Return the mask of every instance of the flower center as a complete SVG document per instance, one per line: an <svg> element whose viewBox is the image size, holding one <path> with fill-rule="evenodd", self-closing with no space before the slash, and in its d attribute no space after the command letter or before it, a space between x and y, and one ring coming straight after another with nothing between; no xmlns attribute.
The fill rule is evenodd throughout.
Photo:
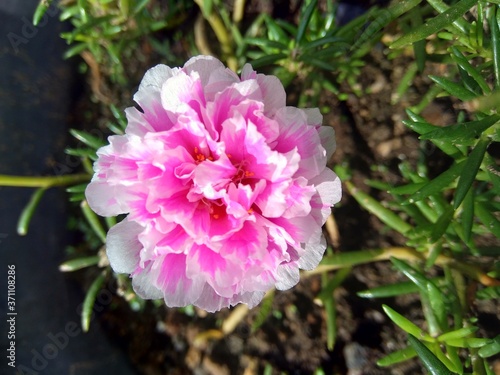
<svg viewBox="0 0 500 375"><path fill-rule="evenodd" d="M207 208L211 218L215 220L219 219L225 215L226 215L226 207L224 203L221 199L211 200L209 200L205 198L204 198L200 200L200 203L205 205Z"/></svg>
<svg viewBox="0 0 500 375"><path fill-rule="evenodd" d="M204 161L207 160L213 161L214 160L212 156L211 155L207 156L200 151L198 147L194 147L194 159L196 164L199 164Z"/></svg>

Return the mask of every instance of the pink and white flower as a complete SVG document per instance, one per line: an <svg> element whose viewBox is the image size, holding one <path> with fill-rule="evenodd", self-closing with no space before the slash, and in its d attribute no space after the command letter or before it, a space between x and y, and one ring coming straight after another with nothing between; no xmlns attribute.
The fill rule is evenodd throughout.
<svg viewBox="0 0 500 375"><path fill-rule="evenodd" d="M86 191L87 202L95 212L103 216L129 215L110 230L107 237L107 254L113 271L131 274L134 291L144 299L164 299L168 306L175 307L192 304L211 312L240 303L256 306L272 286L283 291L299 282L299 269L311 270L319 264L326 246L321 228L331 211L331 206L341 199L340 180L326 165L336 146L332 127L321 126L322 117L318 109L299 109L286 106L284 88L276 77L257 74L247 63L239 77L213 57L199 56L191 59L181 69L159 65L147 71L134 98L140 108L126 108L128 123L125 134L109 136L109 145L101 148L94 166L95 174Z"/></svg>

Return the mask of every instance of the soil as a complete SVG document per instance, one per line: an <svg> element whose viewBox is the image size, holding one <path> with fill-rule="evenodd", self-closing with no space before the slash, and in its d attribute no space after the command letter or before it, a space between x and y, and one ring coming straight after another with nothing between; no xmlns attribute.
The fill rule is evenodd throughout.
<svg viewBox="0 0 500 375"><path fill-rule="evenodd" d="M100 321L112 340L126 352L141 375L173 374L221 375L228 374L312 374L321 367L325 374L425 374L417 359L389 368L379 368L375 362L385 355L407 345L407 335L392 323L383 312L381 304L387 304L416 323L424 325L418 296L413 295L397 298L371 300L358 297L355 292L404 279L386 263L377 263L354 268L351 274L335 292L338 331L334 351L327 350L326 339L325 310L314 301L321 288L320 276L303 279L293 290L276 292L272 305L272 312L258 329L253 330L252 326L259 317L259 307L248 312L230 333L224 334L220 330L236 309L210 314L195 309L192 315L177 309L170 309L147 302L143 311L136 312L120 297L116 296L112 305L99 315ZM324 125L335 127L337 141L337 149L331 161L332 166L347 162L352 168L352 181L356 186L380 199L384 197L383 193L369 187L363 182L367 179L378 179L395 185L401 182L397 168L402 159L414 164L420 154L420 143L416 135L402 125L401 119L406 118L405 109L425 93L430 84L426 71L396 104L390 101L410 61L405 55L389 61L382 45L369 55L359 78L362 95L356 96L348 85L341 88L349 94L347 100L339 101L334 95L324 94L319 108L327 107L332 109L324 118ZM402 245L403 239L361 208L347 192L341 202L333 211L338 226L339 238L333 251L339 252ZM451 124L456 113L452 103L442 100L431 104L423 115L436 125ZM104 92L119 103L131 103L133 88L128 92L115 93L104 88ZM450 162L435 149L432 155L431 169L438 171ZM478 313L491 318L499 319L498 306L478 306ZM500 333L497 327L484 327L490 337ZM101 125L109 114L100 107ZM143 72L151 61L142 59ZM96 105L85 103L80 110ZM384 166L377 170L374 165ZM91 75L90 81L97 79Z"/></svg>

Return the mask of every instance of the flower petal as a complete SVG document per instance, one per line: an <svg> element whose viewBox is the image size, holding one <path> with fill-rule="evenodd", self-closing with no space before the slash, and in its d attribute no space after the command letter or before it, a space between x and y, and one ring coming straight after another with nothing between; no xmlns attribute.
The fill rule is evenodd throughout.
<svg viewBox="0 0 500 375"><path fill-rule="evenodd" d="M126 218L123 221L113 226L107 234L106 245L106 251L111 267L118 273L132 273L135 269L139 261L139 254L143 247L138 238L139 234L143 231L144 228L135 222L128 221Z"/></svg>

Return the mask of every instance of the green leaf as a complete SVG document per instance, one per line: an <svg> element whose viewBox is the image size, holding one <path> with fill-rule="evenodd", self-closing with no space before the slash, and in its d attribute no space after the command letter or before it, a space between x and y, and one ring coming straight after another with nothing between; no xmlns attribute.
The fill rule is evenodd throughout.
<svg viewBox="0 0 500 375"><path fill-rule="evenodd" d="M493 57L493 64L495 76L495 85L497 88L500 87L500 32L498 23L496 18L497 8L493 8L491 12L491 16L489 20L490 27L491 33L491 42Z"/></svg>
<svg viewBox="0 0 500 375"><path fill-rule="evenodd" d="M413 43L413 49L418 70L421 74L424 70L427 57L426 48L426 40L421 40ZM411 16L412 14L411 21L412 28L420 27L423 23L422 14L422 9L419 7L415 7L417 8L412 9Z"/></svg>
<svg viewBox="0 0 500 375"><path fill-rule="evenodd" d="M88 291L84 300L83 305L81 316L81 324L83 332L88 332L90 323L91 319L92 321L93 308L97 295L101 288L104 282L105 278L104 273L101 273L93 282L90 287Z"/></svg>
<svg viewBox="0 0 500 375"><path fill-rule="evenodd" d="M391 257L391 261L395 268L401 272L413 282L417 285L421 292L427 293L429 280L428 281L427 277L417 270L409 265L405 262L397 258Z"/></svg>
<svg viewBox="0 0 500 375"><path fill-rule="evenodd" d="M377 361L377 365L381 367L387 367L395 364L400 363L415 357L417 354L413 347L410 346L403 349L394 352L382 358Z"/></svg>
<svg viewBox="0 0 500 375"><path fill-rule="evenodd" d="M266 22L268 38L271 40L278 41L284 43L288 43L290 39L290 35L289 37L284 30L278 25L274 19L269 16L266 16L265 20Z"/></svg>
<svg viewBox="0 0 500 375"><path fill-rule="evenodd" d="M79 54L88 48L88 44L84 42L85 43L78 43L74 45L70 48L63 54L63 58L66 59L68 59L74 56Z"/></svg>
<svg viewBox="0 0 500 375"><path fill-rule="evenodd" d="M481 300L495 299L500 298L500 286L490 286L492 287L487 287L483 289L478 290L476 294L476 297Z"/></svg>
<svg viewBox="0 0 500 375"><path fill-rule="evenodd" d="M485 138L480 140L475 147L466 160L465 164L458 181L457 186L454 197L454 208L457 209L460 205L465 197L467 193L470 189L476 177L478 171L482 162L487 148L489 144L489 140Z"/></svg>
<svg viewBox="0 0 500 375"><path fill-rule="evenodd" d="M464 239L467 243L471 239L473 223L474 215L474 198L473 189L469 189L469 190L465 197L462 205L461 222L463 230Z"/></svg>
<svg viewBox="0 0 500 375"><path fill-rule="evenodd" d="M453 23L454 27L447 27L452 33L457 34L462 34L466 35L469 34L470 24L466 20L462 18L457 18ZM441 0L427 0L428 3L436 10L440 13L442 13L449 9L449 6Z"/></svg>
<svg viewBox="0 0 500 375"><path fill-rule="evenodd" d="M74 130L76 129L70 129L70 133L77 139L87 145L95 149L97 149L105 145L106 144L105 140L102 139L92 135L84 131Z"/></svg>
<svg viewBox="0 0 500 375"><path fill-rule="evenodd" d="M265 322L272 312L272 308L275 294L273 289L265 296L260 305L257 315L253 321L251 327L251 333L255 333Z"/></svg>
<svg viewBox="0 0 500 375"><path fill-rule="evenodd" d="M33 17L33 25L37 27L39 23L42 18L45 14L49 7L52 2L52 0L40 0L39 4L35 10Z"/></svg>
<svg viewBox="0 0 500 375"><path fill-rule="evenodd" d="M136 4L132 12L134 14L136 14L143 10L149 2L151 0L140 0L135 2Z"/></svg>
<svg viewBox="0 0 500 375"><path fill-rule="evenodd" d="M425 269L429 269L433 267L437 259L441 253L443 248L442 243L444 241L436 241L436 242L429 245L429 249L427 257L425 264ZM432 234L434 232L431 232L431 236Z"/></svg>
<svg viewBox="0 0 500 375"><path fill-rule="evenodd" d="M429 240L430 243L434 243L440 239L444 234L448 228L453 218L454 210L450 204L440 216L434 225Z"/></svg>
<svg viewBox="0 0 500 375"><path fill-rule="evenodd" d="M377 257L384 253L382 249L377 249L375 250L365 250L346 252L338 253L327 255L323 258L320 264L323 265L334 265L339 267L337 268L343 268L357 265L371 262L377 259Z"/></svg>
<svg viewBox="0 0 500 375"><path fill-rule="evenodd" d="M308 64L327 71L332 72L336 70L336 67L333 65L320 59L316 58L312 56L305 55L301 55L303 56L300 56L300 60Z"/></svg>
<svg viewBox="0 0 500 375"><path fill-rule="evenodd" d="M452 22L460 17L477 3L477 0L462 0L452 6L445 11L434 18L426 21L424 24L401 37L390 45L391 49L399 48L411 43L421 40L441 30L451 24Z"/></svg>
<svg viewBox="0 0 500 375"><path fill-rule="evenodd" d="M18 235L23 236L27 234L28 230L29 224L36 209L42 197L46 190L46 188L39 188L36 189L27 205L23 210L18 221L17 227L17 231Z"/></svg>
<svg viewBox="0 0 500 375"><path fill-rule="evenodd" d="M476 202L474 206L475 212L480 221L486 226L486 228L498 238L500 238L500 222L492 213L486 203L480 202Z"/></svg>
<svg viewBox="0 0 500 375"><path fill-rule="evenodd" d="M467 144L473 139L477 137L500 120L500 115L491 115L480 120L460 123L437 129L428 133L426 133L420 136L421 139L430 139L432 140L437 139L448 140L454 143Z"/></svg>
<svg viewBox="0 0 500 375"><path fill-rule="evenodd" d="M376 18L371 22L363 33L354 44L351 51L356 50L362 44L369 40L380 30L395 19L417 6L423 0L401 0L394 3L390 8L381 10L376 14Z"/></svg>
<svg viewBox="0 0 500 375"><path fill-rule="evenodd" d="M332 44L339 47L339 49L346 50L350 47L350 45L345 38L334 36L324 36L326 37L319 38L305 44L301 48L303 53L304 52L317 47L323 47L329 44Z"/></svg>
<svg viewBox="0 0 500 375"><path fill-rule="evenodd" d="M73 259L62 263L59 267L60 272L71 272L85 268L91 266L98 264L100 257L96 255L97 256L91 256Z"/></svg>
<svg viewBox="0 0 500 375"><path fill-rule="evenodd" d="M407 204L416 202L435 194L439 194L443 190L449 186L460 174L464 166L464 161L461 161L452 165L451 167L429 182L424 186L405 200L402 204Z"/></svg>
<svg viewBox="0 0 500 375"><path fill-rule="evenodd" d="M89 30L100 25L104 25L112 21L115 16L113 15L108 15L92 18L87 22L83 22L80 27L75 28L72 32L68 33L66 38L70 44L75 40L84 39L87 34Z"/></svg>
<svg viewBox="0 0 500 375"><path fill-rule="evenodd" d="M80 184L69 187L66 190L66 192L71 193L82 193L85 191L88 184L86 183L82 184Z"/></svg>
<svg viewBox="0 0 500 375"><path fill-rule="evenodd" d="M59 20L61 21L65 21L76 16L77 16L80 11L80 9L78 5L76 5L72 6L63 8L59 16Z"/></svg>
<svg viewBox="0 0 500 375"><path fill-rule="evenodd" d="M413 121L403 120L403 124L412 130L419 134L425 134L433 131L439 129L439 127L426 123L415 114L409 110L406 110L408 114L412 113L411 117ZM431 139L432 143L433 143L444 152L454 158L463 154L461 152L452 142L438 140L436 139Z"/></svg>
<svg viewBox="0 0 500 375"><path fill-rule="evenodd" d="M280 42L267 39L268 38L253 38L247 37L249 38L245 38L245 42L248 44L268 49L277 49L280 51L286 51L288 48L288 46Z"/></svg>
<svg viewBox="0 0 500 375"><path fill-rule="evenodd" d="M383 298L392 297L414 293L418 293L421 289L414 283L410 281L408 282L403 282L387 285L382 286L358 292L357 293L358 296L364 298ZM434 282L438 282L438 279L434 279Z"/></svg>
<svg viewBox="0 0 500 375"><path fill-rule="evenodd" d="M81 202L81 208L84 215L94 232L102 242L103 243L107 242L106 241L106 233L100 222L98 217L97 216L91 209L86 201L85 200Z"/></svg>
<svg viewBox="0 0 500 375"><path fill-rule="evenodd" d="M482 90L484 94L488 94L492 91L479 71L471 65L467 58L463 55L457 47L453 46L451 47L452 55L452 59L463 69L469 74L469 76L473 78L476 83Z"/></svg>
<svg viewBox="0 0 500 375"><path fill-rule="evenodd" d="M295 39L296 41L296 45L300 45L304 36L307 27L311 19L314 10L317 4L317 0L311 0L307 7L306 8L300 19L300 24L299 22L297 34Z"/></svg>
<svg viewBox="0 0 500 375"><path fill-rule="evenodd" d="M411 183L406 185L394 187L388 190L387 192L392 195L400 195L413 194L427 184L429 182L419 182L417 183Z"/></svg>
<svg viewBox="0 0 500 375"><path fill-rule="evenodd" d="M500 353L500 335L494 338L492 342L482 347L478 352L479 356L483 358L487 358L497 354Z"/></svg>
<svg viewBox="0 0 500 375"><path fill-rule="evenodd" d="M337 330L337 318L336 303L335 298L331 297L323 301L326 316L327 334L327 346L328 350L333 351L335 346Z"/></svg>
<svg viewBox="0 0 500 375"><path fill-rule="evenodd" d="M257 68L274 64L279 61L284 59L288 56L287 55L283 53L276 53L278 54L267 55L260 58L254 60L250 62L253 68Z"/></svg>
<svg viewBox="0 0 500 375"><path fill-rule="evenodd" d="M386 208L380 204L381 203L369 195L361 191L356 188L348 181L345 182L346 186L351 194L361 206L370 212L375 215L383 222L387 225L400 233L404 233L412 229L411 225L407 223L392 211Z"/></svg>
<svg viewBox="0 0 500 375"><path fill-rule="evenodd" d="M454 373L449 370L428 348L415 337L415 335L410 334L408 338L410 344L414 349L422 361L427 370L433 375L453 375Z"/></svg>
<svg viewBox="0 0 500 375"><path fill-rule="evenodd" d="M418 69L417 63L412 63L406 68L406 72L403 76L399 84L396 89L395 93L391 99L391 104L395 104L399 102L399 101L407 91L413 82L419 68ZM424 63L425 66L425 60Z"/></svg>
<svg viewBox="0 0 500 375"><path fill-rule="evenodd" d="M437 320L438 326L442 331L448 328L447 319L447 313L445 303L445 297L441 290L437 287L432 282L428 281L427 284L427 293L432 311Z"/></svg>
<svg viewBox="0 0 500 375"><path fill-rule="evenodd" d="M451 95L463 101L468 101L473 99L477 97L477 94L464 87L463 85L456 83L444 77L440 77L429 75L429 78L435 82L435 83L441 87Z"/></svg>
<svg viewBox="0 0 500 375"><path fill-rule="evenodd" d="M406 332L414 336L420 337L426 341L432 342L435 340L430 336L428 334L406 318L388 306L383 303L382 307L384 311L388 316L395 324Z"/></svg>
<svg viewBox="0 0 500 375"><path fill-rule="evenodd" d="M471 335L477 331L479 327L473 326L469 327L466 327L451 331L445 333L437 337L437 341L442 342L447 342L450 340L454 340L462 338L464 338Z"/></svg>
<svg viewBox="0 0 500 375"><path fill-rule="evenodd" d="M338 288L343 282L348 275L349 275L351 271L351 267L347 266L338 270L332 278L323 286L322 291L318 294L317 298L321 299L323 301L331 297L334 292L334 290Z"/></svg>
<svg viewBox="0 0 500 375"><path fill-rule="evenodd" d="M322 279L324 284L326 283L318 297L322 301L325 308L327 329L327 348L331 351L333 351L336 339L337 326L336 317L336 302L333 296L334 290L340 286L345 279L350 274L351 268L349 267L338 270L330 280L326 280L328 275L324 274Z"/></svg>
<svg viewBox="0 0 500 375"><path fill-rule="evenodd" d="M446 342L447 345L460 348L480 348L490 343L491 343L492 340L487 338L458 338L454 339L447 339Z"/></svg>
<svg viewBox="0 0 500 375"><path fill-rule="evenodd" d="M94 161L97 160L97 156L96 151L95 149L83 148L69 148L65 150L65 153L69 155L76 156L84 158L86 157L89 158Z"/></svg>

